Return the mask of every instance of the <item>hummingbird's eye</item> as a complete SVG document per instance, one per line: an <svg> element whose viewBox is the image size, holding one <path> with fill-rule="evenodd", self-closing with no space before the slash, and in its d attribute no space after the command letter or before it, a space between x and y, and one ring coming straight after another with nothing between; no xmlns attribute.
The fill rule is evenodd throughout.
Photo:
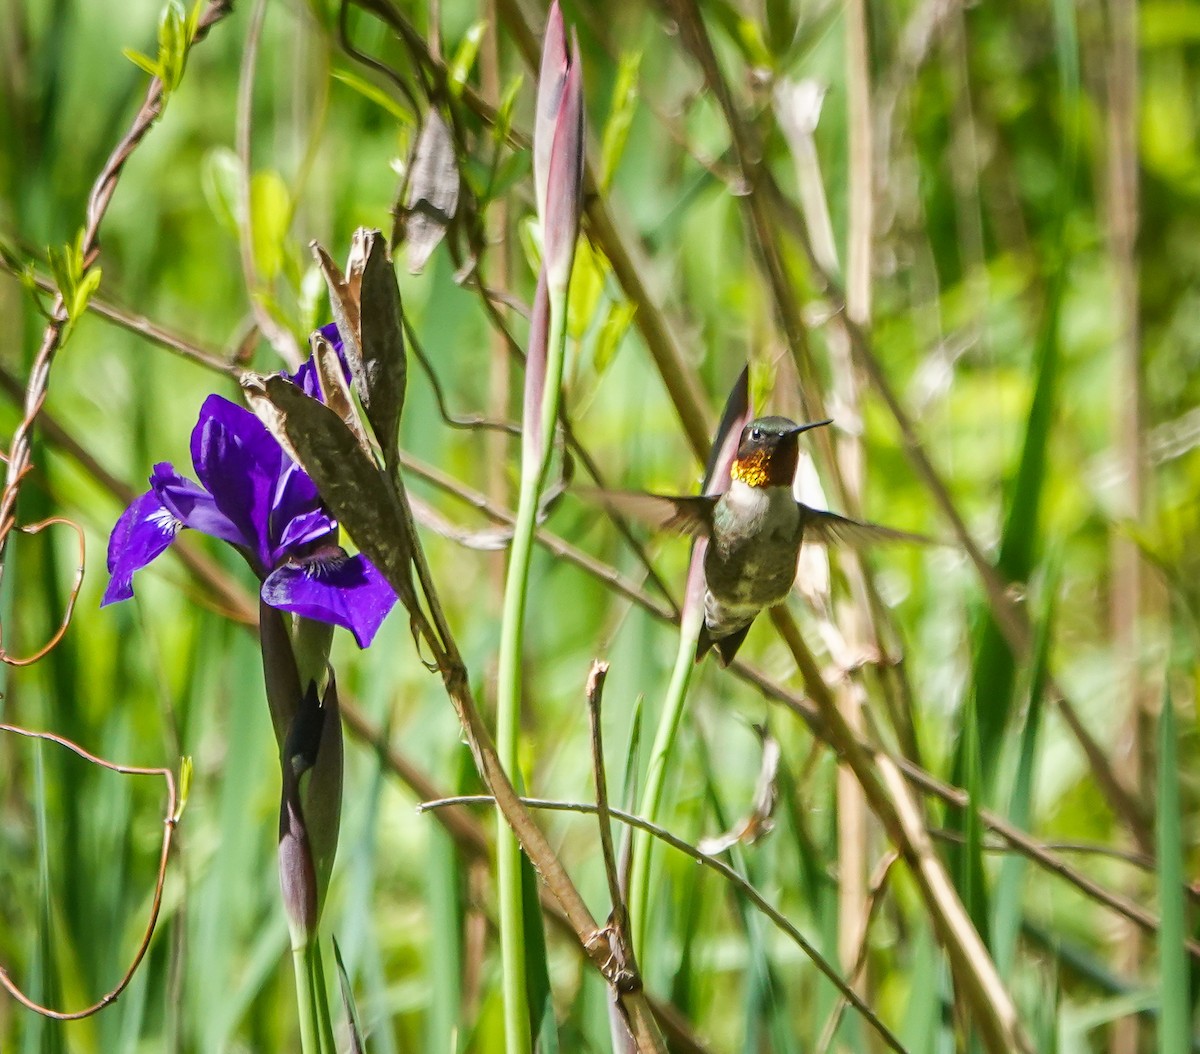
<svg viewBox="0 0 1200 1054"><path fill-rule="evenodd" d="M762 432L760 428L756 427L751 430L750 437L753 442L761 441L762 437Z"/></svg>

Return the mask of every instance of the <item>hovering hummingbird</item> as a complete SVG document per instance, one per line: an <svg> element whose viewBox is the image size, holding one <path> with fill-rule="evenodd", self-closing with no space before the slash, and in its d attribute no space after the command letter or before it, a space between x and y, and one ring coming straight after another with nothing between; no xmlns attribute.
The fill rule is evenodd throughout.
<svg viewBox="0 0 1200 1054"><path fill-rule="evenodd" d="M695 657L697 663L715 646L722 666L729 666L756 616L765 608L785 600L793 584L802 540L860 545L883 540L929 541L921 536L855 520L808 507L793 497L793 482L799 458L799 434L832 423L828 420L799 424L778 415L753 419L743 430L731 468L729 487L723 493L703 496L669 496L640 492L601 491L595 496L613 508L655 526L709 538L704 560L705 610Z"/></svg>

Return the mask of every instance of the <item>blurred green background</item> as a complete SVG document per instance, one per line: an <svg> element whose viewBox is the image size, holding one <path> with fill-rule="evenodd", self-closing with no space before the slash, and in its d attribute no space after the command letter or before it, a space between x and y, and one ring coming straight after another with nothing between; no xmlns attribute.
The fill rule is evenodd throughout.
<svg viewBox="0 0 1200 1054"><path fill-rule="evenodd" d="M847 375L837 303L801 249L797 217L817 231L824 210L840 261L870 199L870 344L968 528L1013 584L1045 659L1014 661L988 622L979 578L957 547L888 549L867 558L886 611L883 652L843 678L864 691L874 736L915 757L1051 847L1073 870L1176 922L1162 938L1141 934L1050 870L991 850L998 841L932 801L929 824L967 835L939 843L1040 1051L1180 1052L1200 1045L1193 1029L1197 852L1196 620L1200 609L1200 151L1200 5L1170 1L1094 4L701 0L698 6L739 111L781 193L770 201L784 271L809 335L813 379L844 441L861 436L865 518L946 538L952 535L875 386ZM127 499L95 470L140 493L156 460L189 472L188 436L207 392L239 398L232 383L92 311L56 358L19 521L68 516L87 532L86 574L70 633L43 661L0 673L2 720L57 731L114 760L142 765L196 764L154 945L117 1005L80 1024L48 1023L0 995L0 1051L279 1051L297 1049L294 997L274 860L279 777L254 639L212 587L222 579L251 599L254 583L233 555L200 540L211 574L170 556L137 577L137 600L100 611L106 537ZM93 302L265 371L283 365L260 323L303 344L329 312L307 245L315 238L340 260L357 225L389 230L419 122L403 92L340 46L336 3L244 0L195 49L162 119L129 161L101 230L101 284ZM748 360L760 407L800 416L793 361L751 225L727 121L687 49L675 7L583 1L564 5L581 44L596 188L713 427L729 386ZM490 868L413 807L420 797L360 734L350 738L342 841L324 926L338 938L373 1052L502 1049ZM8 0L0 26L0 243L4 245L1 437L11 436L48 301L16 274L49 276L46 252L76 238L91 183L136 111L148 79L121 51L156 52L157 1ZM545 11L530 2L402 3L396 8L468 86L451 104L463 127L463 202L454 229L417 276L396 253L405 310L453 414L515 419L522 373L479 295L478 275L521 344L537 252L527 150L499 140L465 102L511 98L514 129L529 132L535 75L521 57L525 26L539 36ZM56 748L5 735L0 738L0 964L39 1001L71 1009L115 984L144 926L158 850L162 787L90 768ZM870 821L852 848L839 818L836 759L798 720L711 662L697 672L670 774L667 826L691 842L724 830L749 808L762 754L752 725L766 723L783 748L775 831L734 861L834 962L866 912L839 909L838 880L863 890L889 843ZM524 779L537 796L592 801L583 683L592 657L611 660L604 725L614 797L622 797L648 748L629 754L635 708L652 731L675 653L675 630L568 563L538 552L527 647ZM646 983L679 1008L709 1051L819 1050L835 994L812 966L716 877L662 850ZM564 406L575 433L609 484L690 492L702 472L644 336L645 310L611 266L594 222L577 268ZM367 653L339 634L333 659L351 704L439 794L478 787L440 681L423 668L402 615L393 615ZM921 903L899 864L870 916L862 991L914 1053L977 1049ZM511 508L517 442L442 418L428 373L412 360L401 447L414 457ZM27 656L54 633L78 563L73 535L60 527L10 538L0 596L6 650ZM504 561L426 532L430 559L481 701L491 700ZM562 1051L610 1050L604 984L553 927L547 953ZM810 646L835 682L849 664L829 625L864 644L855 597L835 556L831 624L799 595L791 602ZM646 570L601 513L567 495L545 527L634 580ZM609 910L592 819L555 813L542 822L599 918ZM1141 826L1121 819L1044 685L1048 669L1142 812ZM348 37L425 99L411 56L382 21L351 9ZM828 89L815 131L798 147L779 93L807 78ZM763 618L742 654L800 692L792 658ZM641 533L655 567L679 598L687 545ZM481 516L413 474L412 488L454 522L477 528ZM873 1050L871 1032L848 1014L828 1050ZM845 511L822 447L816 460L833 508ZM869 82L867 121L852 116L863 70ZM860 16L868 29L865 54L847 29ZM874 148L867 165L850 150L855 134ZM255 61L247 60L260 7L265 15ZM1175 724L1159 725L1170 686Z"/></svg>

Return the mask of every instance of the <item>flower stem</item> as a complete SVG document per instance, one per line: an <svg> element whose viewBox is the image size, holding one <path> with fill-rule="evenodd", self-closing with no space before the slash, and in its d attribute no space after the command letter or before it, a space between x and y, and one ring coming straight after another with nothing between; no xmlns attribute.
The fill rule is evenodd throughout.
<svg viewBox="0 0 1200 1054"><path fill-rule="evenodd" d="M518 767L518 743L524 625L527 603L529 570L538 503L550 458L560 392L566 335L567 289L551 289L545 385L541 404L542 446L533 459L523 459L519 499L506 579L498 667L497 750L501 763L519 790L521 785ZM497 852L499 887L499 909L507 1054L522 1054L532 1049L526 975L522 882L519 844L502 815L497 812Z"/></svg>
<svg viewBox="0 0 1200 1054"><path fill-rule="evenodd" d="M653 824L658 825L668 758L674 745L695 663L694 657L703 614L702 605L685 605L680 631L679 648L651 751L646 783L639 807L639 816ZM647 948L646 937L649 916L650 870L653 841L644 831L634 833L633 856L629 897L629 912L635 953L645 969Z"/></svg>
<svg viewBox="0 0 1200 1054"><path fill-rule="evenodd" d="M332 1021L328 1005L319 941L315 936L308 940L293 932L292 951L297 994L302 1054L336 1054L337 1049L333 1036Z"/></svg>

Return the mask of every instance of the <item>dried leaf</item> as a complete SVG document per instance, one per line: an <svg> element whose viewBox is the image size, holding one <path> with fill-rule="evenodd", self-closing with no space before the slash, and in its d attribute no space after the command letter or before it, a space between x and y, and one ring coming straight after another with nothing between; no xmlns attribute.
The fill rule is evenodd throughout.
<svg viewBox="0 0 1200 1054"><path fill-rule="evenodd" d="M326 282L329 293L331 310L340 337L343 343L343 350L353 376L356 363L361 363L361 330L358 288L352 288L343 272L319 243L312 241L310 247ZM354 245L358 246L357 232Z"/></svg>
<svg viewBox="0 0 1200 1054"><path fill-rule="evenodd" d="M403 518L395 498L375 462L365 454L353 434L333 409L305 395L298 387L279 375L244 374L240 382L255 413L315 482L324 502L358 547L385 576L407 608L415 604L411 576L411 553Z"/></svg>
<svg viewBox="0 0 1200 1054"><path fill-rule="evenodd" d="M438 534L467 548L479 551L497 551L505 549L510 543L513 532L512 527L496 527L474 531L458 526L446 518L435 508L414 495L409 495L409 503L415 521Z"/></svg>
<svg viewBox="0 0 1200 1054"><path fill-rule="evenodd" d="M419 273L442 238L457 210L460 188L460 180L453 141L449 130L436 109L430 109L415 145L410 163L410 176L405 203L405 238L409 273Z"/></svg>
<svg viewBox="0 0 1200 1054"><path fill-rule="evenodd" d="M370 447L351 395L341 363L332 345L319 330L310 335L310 340L318 383L325 404L334 410L352 432L365 453L370 454Z"/></svg>
<svg viewBox="0 0 1200 1054"><path fill-rule="evenodd" d="M760 726L754 726L763 746L762 760L751 811L727 832L715 837L702 839L698 846L701 852L711 855L720 853L739 843L750 844L769 833L773 826L772 816L778 799L777 775L781 752L778 741Z"/></svg>
<svg viewBox="0 0 1200 1054"><path fill-rule="evenodd" d="M398 439L398 427L405 397L407 365L401 315L401 298L394 269L388 257L386 240L379 231L365 232L367 256L361 279L361 373L356 373L352 362L351 371L360 400L389 467L394 463Z"/></svg>

